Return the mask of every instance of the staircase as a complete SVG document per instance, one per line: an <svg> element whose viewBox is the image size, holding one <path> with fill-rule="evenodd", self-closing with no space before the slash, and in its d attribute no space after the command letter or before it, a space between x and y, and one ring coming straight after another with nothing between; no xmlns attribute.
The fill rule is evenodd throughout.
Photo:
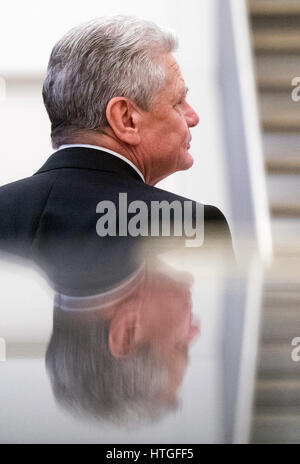
<svg viewBox="0 0 300 464"><path fill-rule="evenodd" d="M294 337L300 337L300 103L292 100L292 79L298 75L300 83L300 0L248 0L248 5L255 65L265 161L275 257L273 267L267 273L265 277L261 331L251 437L253 443L300 443L300 362L296 363L291 358L292 347L291 342Z"/></svg>
<svg viewBox="0 0 300 464"><path fill-rule="evenodd" d="M300 258L282 257L276 257L272 268L266 274L265 279L259 351L254 399L251 441L255 443L300 443L300 362L293 361L291 356L293 347L290 342L296 337L300 337Z"/></svg>
<svg viewBox="0 0 300 464"><path fill-rule="evenodd" d="M268 189L272 219L272 225L275 253L300 253L300 103L292 100L292 91L296 87L292 85L292 79L300 75L300 0L248 0L257 80L257 85L263 135L263 142Z"/></svg>

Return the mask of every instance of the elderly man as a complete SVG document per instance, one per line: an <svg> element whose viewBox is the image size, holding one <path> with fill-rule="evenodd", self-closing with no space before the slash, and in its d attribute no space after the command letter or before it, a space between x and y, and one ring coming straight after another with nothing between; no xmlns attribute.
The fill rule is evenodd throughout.
<svg viewBox="0 0 300 464"><path fill-rule="evenodd" d="M1 215L0 248L33 259L57 276L57 269L80 269L81 273L90 269L91 263L95 261L95 272L101 265L100 258L109 245L114 246L113 236L139 235L138 223L142 218L133 218L133 213L137 211L137 201L145 205L149 214L144 225L155 219L158 223L150 231L157 233L165 216L152 213L151 206L163 203L181 208L189 200L154 187L156 183L174 172L190 168L194 161L189 151L191 139L190 129L198 125L199 117L186 100L187 89L178 65L172 53L176 47L176 40L172 33L161 29L151 22L131 17L110 17L96 20L72 29L57 43L52 51L43 88L43 98L51 123L52 146L57 150L32 177L0 187L0 211ZM204 206L205 235L204 244L208 243L212 230L217 230L230 243L230 233L224 215L216 207ZM171 226L167 229L170 235L174 234L175 213L169 215ZM193 223L200 205L190 201ZM132 234L128 233L126 225L131 219L135 221ZM105 220L101 221L100 213L106 213ZM124 207L121 213L120 197ZM147 235L143 229L140 235Z"/></svg>

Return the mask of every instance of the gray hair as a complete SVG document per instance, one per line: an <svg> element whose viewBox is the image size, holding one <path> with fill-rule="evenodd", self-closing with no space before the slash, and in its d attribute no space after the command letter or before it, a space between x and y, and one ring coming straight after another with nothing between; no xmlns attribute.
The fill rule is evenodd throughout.
<svg viewBox="0 0 300 464"><path fill-rule="evenodd" d="M73 134L82 131L97 131L101 133L107 127L106 108L109 101L116 96L123 96L131 99L142 109L146 111L150 108L155 96L163 86L165 79L165 74L163 68L159 62L159 57L165 53L170 53L177 48L177 39L172 32L161 28L152 22L129 16L115 16L99 18L72 29L54 46L51 54L43 87L43 99L52 125L51 130L52 144L55 149L63 143L71 143Z"/></svg>
<svg viewBox="0 0 300 464"><path fill-rule="evenodd" d="M169 412L176 410L178 406L177 399L160 399L159 394L168 382L169 373L167 368L161 360L152 343L149 342L140 346L127 359L117 359L112 356L108 344L109 327L110 321L98 317L96 322L88 313L83 320L80 314L63 312L60 308L55 308L53 334L46 353L46 366L56 401L74 415L79 415L90 419L103 420L120 425L130 422L137 423L142 421L151 422L157 420Z"/></svg>

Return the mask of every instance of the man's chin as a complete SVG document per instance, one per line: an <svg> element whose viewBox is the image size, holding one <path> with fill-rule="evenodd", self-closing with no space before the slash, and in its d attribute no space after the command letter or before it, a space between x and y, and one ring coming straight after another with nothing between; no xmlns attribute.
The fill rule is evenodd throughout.
<svg viewBox="0 0 300 464"><path fill-rule="evenodd" d="M194 159L190 153L186 153L188 154L186 155L183 163L182 166L181 170L186 170L190 169L193 165L194 163Z"/></svg>

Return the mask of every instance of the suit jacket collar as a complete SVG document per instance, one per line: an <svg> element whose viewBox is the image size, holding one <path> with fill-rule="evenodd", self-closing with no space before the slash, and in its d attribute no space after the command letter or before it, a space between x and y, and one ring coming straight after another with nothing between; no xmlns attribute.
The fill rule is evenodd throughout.
<svg viewBox="0 0 300 464"><path fill-rule="evenodd" d="M138 173L128 164L124 161L106 152L95 149L84 147L74 147L70 148L66 148L58 151L52 154L45 163L34 175L53 170L65 168L69 168L86 169L110 172L115 172L122 175L132 177L142 182L143 182Z"/></svg>

